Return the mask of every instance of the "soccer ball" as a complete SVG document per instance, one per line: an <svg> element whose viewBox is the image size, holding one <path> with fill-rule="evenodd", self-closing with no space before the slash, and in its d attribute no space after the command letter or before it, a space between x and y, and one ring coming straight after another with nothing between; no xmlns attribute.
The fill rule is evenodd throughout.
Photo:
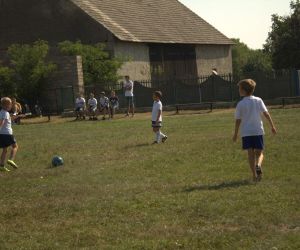
<svg viewBox="0 0 300 250"><path fill-rule="evenodd" d="M54 156L52 160L52 166L55 167L62 166L64 163L63 158L59 156Z"/></svg>

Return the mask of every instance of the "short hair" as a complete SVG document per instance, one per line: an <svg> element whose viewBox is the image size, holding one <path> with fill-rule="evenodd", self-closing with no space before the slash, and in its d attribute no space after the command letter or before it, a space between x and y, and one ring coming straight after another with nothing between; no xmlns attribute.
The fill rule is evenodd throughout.
<svg viewBox="0 0 300 250"><path fill-rule="evenodd" d="M1 105L2 107L7 105L13 102L12 101L9 97L4 97L2 98L1 99Z"/></svg>
<svg viewBox="0 0 300 250"><path fill-rule="evenodd" d="M99 93L101 94L99 95L105 95L105 92L103 91Z"/></svg>
<svg viewBox="0 0 300 250"><path fill-rule="evenodd" d="M162 92L160 91L155 91L154 94L156 97L161 98L162 98Z"/></svg>
<svg viewBox="0 0 300 250"><path fill-rule="evenodd" d="M250 95L253 94L256 86L256 82L254 80L250 79L243 79L245 80L241 80L237 85L243 89L246 93L246 94Z"/></svg>

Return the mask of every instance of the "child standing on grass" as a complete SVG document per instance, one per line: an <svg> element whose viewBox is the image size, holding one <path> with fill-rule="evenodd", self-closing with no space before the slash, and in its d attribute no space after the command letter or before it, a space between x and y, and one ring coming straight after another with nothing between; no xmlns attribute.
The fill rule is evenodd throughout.
<svg viewBox="0 0 300 250"><path fill-rule="evenodd" d="M108 97L105 96L105 92L101 92L100 94L100 98L99 102L100 106L100 113L104 114L103 115L102 121L103 120L107 119L106 118L106 114L109 114L109 101Z"/></svg>
<svg viewBox="0 0 300 250"><path fill-rule="evenodd" d="M113 118L115 113L115 110L119 108L119 100L115 93L115 91L113 91L112 90L111 95L109 99L110 105L110 117Z"/></svg>
<svg viewBox="0 0 300 250"><path fill-rule="evenodd" d="M153 131L155 134L155 140L153 144L159 144L161 140L164 143L167 139L168 137L161 132L162 122L162 101L161 103L162 93L159 91L155 91L153 94L153 99L154 101L152 111L152 125Z"/></svg>
<svg viewBox="0 0 300 250"><path fill-rule="evenodd" d="M263 114L266 118L270 124L273 134L276 134L277 132L271 117L264 103L261 98L253 96L256 85L255 81L251 79L246 79L239 82L238 84L240 96L243 97L243 100L239 102L236 109L235 118L236 119L235 126L235 133L234 131L233 141L236 142L237 140L239 129L241 126L242 148L248 151L248 159L254 182L255 181L260 181L262 177L262 164L264 156L263 157L264 141L263 136L264 132L263 124L261 114Z"/></svg>
<svg viewBox="0 0 300 250"><path fill-rule="evenodd" d="M9 113L9 111L11 111L12 106L12 102L10 98L6 97L5 97L1 99L1 106L2 108L0 112L0 148L2 148L2 152L0 162L0 171L7 172L11 171L5 167L5 162L8 149L10 146L11 148L10 156L7 162L7 164L11 166L16 169L18 168L17 164L14 161L17 152L18 146L15 139L13 135L13 131L11 125L11 117ZM17 116L12 116L13 119L17 119L19 117Z"/></svg>

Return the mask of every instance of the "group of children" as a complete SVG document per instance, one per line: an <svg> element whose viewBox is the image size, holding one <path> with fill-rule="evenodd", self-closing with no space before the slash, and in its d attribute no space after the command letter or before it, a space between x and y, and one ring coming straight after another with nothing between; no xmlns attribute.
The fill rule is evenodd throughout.
<svg viewBox="0 0 300 250"><path fill-rule="evenodd" d="M260 181L263 173L262 168L264 144L264 131L262 119L262 113L269 123L273 134L278 133L270 115L262 99L253 95L256 85L255 81L248 79L238 82L240 96L244 98L237 104L235 115L235 128L233 137L233 141L236 142L240 130L240 135L242 139L242 146L243 150L247 150L249 164L254 181ZM3 150L1 155L0 166L0 171L11 171L4 165L7 164L17 170L18 166L14 161L18 146L12 132L11 121L17 119L18 115L10 114L12 107L12 100L7 97L1 98L0 125L0 146ZM155 139L154 144L164 143L169 138L161 132L162 122L162 114L163 106L161 100L163 94L159 91L155 91L153 94L152 123L153 132L155 133ZM103 120L105 116L110 110L110 117L113 118L114 112L118 105L118 98L113 90L110 98L106 97L104 92L101 92L101 96L99 102L99 111L104 113ZM93 94L90 94L90 98L88 101L88 113L91 120L97 119L97 101ZM85 100L81 95L76 100L76 106L77 120L81 116L85 117ZM9 158L6 162L6 158L9 146L11 150Z"/></svg>
<svg viewBox="0 0 300 250"><path fill-rule="evenodd" d="M116 111L119 107L119 100L115 93L115 91L111 91L111 96L109 98L105 95L105 91L100 93L99 104L93 93L90 94L90 97L86 105L86 101L85 98L81 95L79 94L75 102L75 106L76 120L80 120L81 119L85 120L86 115L90 116L89 117L89 120L98 120L97 115L98 117L98 113L103 115L102 119L104 120L106 119L106 115L108 115L108 117L112 119L113 118Z"/></svg>

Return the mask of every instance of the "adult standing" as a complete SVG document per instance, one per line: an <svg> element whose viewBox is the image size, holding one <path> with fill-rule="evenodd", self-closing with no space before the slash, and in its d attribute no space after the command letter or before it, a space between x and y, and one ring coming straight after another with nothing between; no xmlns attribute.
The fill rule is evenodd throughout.
<svg viewBox="0 0 300 250"><path fill-rule="evenodd" d="M132 116L134 116L134 92L133 94L134 84L132 80L131 81L129 76L125 76L124 88L125 90L125 96L127 104L127 112L126 116L129 116L130 110L131 109Z"/></svg>

